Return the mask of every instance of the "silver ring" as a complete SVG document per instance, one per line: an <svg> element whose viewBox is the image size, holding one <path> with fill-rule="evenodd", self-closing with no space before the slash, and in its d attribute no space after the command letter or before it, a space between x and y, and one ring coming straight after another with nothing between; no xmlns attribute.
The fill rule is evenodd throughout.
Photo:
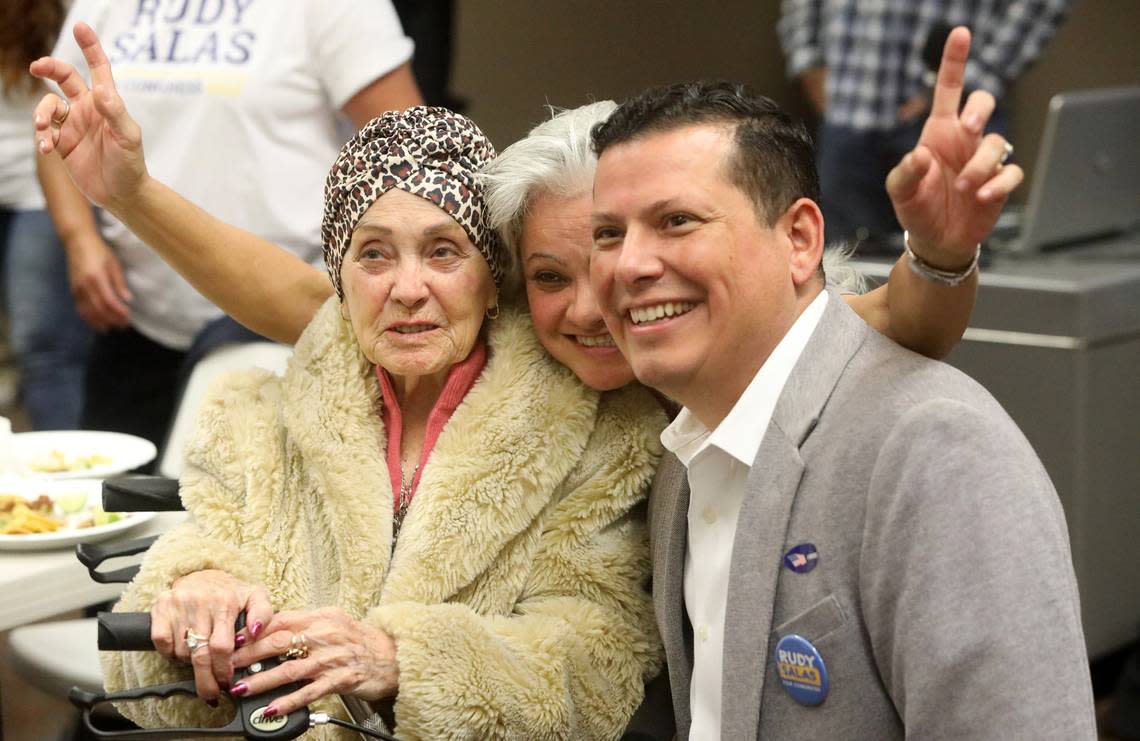
<svg viewBox="0 0 1140 741"><path fill-rule="evenodd" d="M64 113L60 116L52 116L52 123L58 126L62 126L65 122L70 112L70 102L65 98L62 99L65 105Z"/></svg>
<svg viewBox="0 0 1140 741"><path fill-rule="evenodd" d="M1003 151L999 163L1000 164L1004 165L1012 155L1014 151L1014 146L1010 142L1006 141L1003 145Z"/></svg>
<svg viewBox="0 0 1140 741"><path fill-rule="evenodd" d="M208 637L198 634L191 629L187 628L184 635L184 642L188 649L191 653L199 648L208 647Z"/></svg>

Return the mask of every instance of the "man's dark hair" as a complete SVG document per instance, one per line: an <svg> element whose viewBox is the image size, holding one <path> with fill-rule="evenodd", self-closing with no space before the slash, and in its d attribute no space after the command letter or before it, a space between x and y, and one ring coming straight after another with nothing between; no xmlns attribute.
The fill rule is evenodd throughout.
<svg viewBox="0 0 1140 741"><path fill-rule="evenodd" d="M735 149L725 164L728 180L753 200L757 215L771 225L797 199L803 197L819 202L819 183L811 138L803 124L792 119L771 99L753 92L741 84L722 81L701 81L674 84L650 89L622 103L607 120L596 125L591 132L594 149L599 156L608 148L650 133L664 132L691 125L722 123L733 128Z"/></svg>

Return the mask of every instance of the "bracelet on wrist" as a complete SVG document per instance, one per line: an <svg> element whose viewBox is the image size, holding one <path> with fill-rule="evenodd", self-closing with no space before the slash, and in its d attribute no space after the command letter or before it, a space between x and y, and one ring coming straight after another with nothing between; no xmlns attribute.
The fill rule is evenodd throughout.
<svg viewBox="0 0 1140 741"><path fill-rule="evenodd" d="M960 271L951 271L938 268L928 263L920 257L912 250L909 239L909 233L904 230L904 247L908 260L908 266L915 275L932 282L951 287L958 286L978 270L981 251L981 244L977 246L971 263L964 269Z"/></svg>

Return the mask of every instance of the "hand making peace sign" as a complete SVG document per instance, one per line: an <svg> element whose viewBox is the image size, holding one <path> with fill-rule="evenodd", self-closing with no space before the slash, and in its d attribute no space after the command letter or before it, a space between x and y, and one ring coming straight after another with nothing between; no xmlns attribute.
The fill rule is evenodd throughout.
<svg viewBox="0 0 1140 741"><path fill-rule="evenodd" d="M889 174L886 185L900 224L907 230L913 250L925 261L939 268L950 270L965 268L973 259L976 247L991 231L1007 198L1025 177L1021 167L1003 162L1013 148L998 134L982 134L995 106L994 96L984 91L973 92L959 111L970 44L970 30L960 27L953 30L946 42L934 92L931 111L916 146Z"/></svg>
<svg viewBox="0 0 1140 741"><path fill-rule="evenodd" d="M115 201L133 197L148 176L144 159L140 128L128 113L115 85L109 61L94 31L87 24L79 23L74 27L74 36L82 51L91 74L93 86L91 90L72 65L52 57L41 58L30 65L31 75L58 83L65 99L53 94L46 94L35 109L34 120L38 151L44 155L58 152L77 187L95 204L113 209Z"/></svg>

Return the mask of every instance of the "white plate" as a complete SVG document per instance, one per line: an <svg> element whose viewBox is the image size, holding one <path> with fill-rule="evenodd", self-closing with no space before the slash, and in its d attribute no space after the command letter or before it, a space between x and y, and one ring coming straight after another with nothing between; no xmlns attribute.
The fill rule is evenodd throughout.
<svg viewBox="0 0 1140 741"><path fill-rule="evenodd" d="M0 550L38 550L62 548L75 545L82 542L95 542L107 539L144 523L156 516L153 512L120 513L121 519L112 523L83 528L65 528L49 533L19 534L0 534ZM32 500L44 493L54 499L86 495L85 512L100 504L102 482L93 480L57 481L45 479L0 479L0 493L18 495Z"/></svg>
<svg viewBox="0 0 1140 741"><path fill-rule="evenodd" d="M25 469L30 476L56 479L103 478L128 471L155 459L156 449L152 443L142 438L122 433L94 431L44 431L19 433L12 436L16 467ZM65 461L70 462L83 457L97 455L109 458L109 462L99 463L89 467L57 472L47 472L37 471L32 468L37 462L48 458L56 451L63 455Z"/></svg>

